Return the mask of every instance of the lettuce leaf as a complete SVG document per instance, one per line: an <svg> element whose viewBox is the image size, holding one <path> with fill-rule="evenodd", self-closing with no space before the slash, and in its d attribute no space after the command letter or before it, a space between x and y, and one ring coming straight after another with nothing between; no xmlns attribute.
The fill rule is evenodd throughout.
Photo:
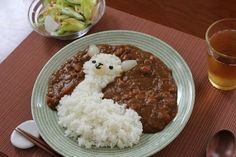
<svg viewBox="0 0 236 157"><path fill-rule="evenodd" d="M85 23L77 20L73 18L67 18L69 19L65 19L62 23L61 26L57 32L58 35L60 35L64 33L65 32L76 32L81 30L85 28L86 27Z"/></svg>
<svg viewBox="0 0 236 157"><path fill-rule="evenodd" d="M71 8L69 7L64 7L58 6L61 10L62 14L75 18L79 20L82 20L83 22L84 18L80 13L78 13Z"/></svg>
<svg viewBox="0 0 236 157"><path fill-rule="evenodd" d="M95 7L96 3L96 0L81 0L81 4L80 8L81 6L81 11L83 14L86 20L91 20L92 16L92 12L94 7Z"/></svg>

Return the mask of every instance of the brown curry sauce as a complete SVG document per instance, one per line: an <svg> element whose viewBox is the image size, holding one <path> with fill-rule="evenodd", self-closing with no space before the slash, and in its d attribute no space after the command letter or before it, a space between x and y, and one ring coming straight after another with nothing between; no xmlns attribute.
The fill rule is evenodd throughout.
<svg viewBox="0 0 236 157"><path fill-rule="evenodd" d="M117 102L122 103L126 103L128 107L133 109L142 117L141 120L143 127L145 133L154 133L163 130L166 125L177 115L177 87L173 78L171 70L159 59L149 52L145 52L138 48L130 45L107 45L98 45L100 52L114 54L119 57L122 61L133 59L137 61L138 65L126 72L124 72L105 88L103 90L104 98L112 99ZM76 55L69 59L54 72L51 76L48 84L47 103L54 111L62 96L71 93L76 86L84 79L84 74L82 70L83 64L91 58L87 54L87 50L82 51L76 54Z"/></svg>

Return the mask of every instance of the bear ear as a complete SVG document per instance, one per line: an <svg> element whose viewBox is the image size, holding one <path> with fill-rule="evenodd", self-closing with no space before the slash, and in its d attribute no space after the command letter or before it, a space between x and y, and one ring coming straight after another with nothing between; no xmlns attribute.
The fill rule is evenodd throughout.
<svg viewBox="0 0 236 157"><path fill-rule="evenodd" d="M95 45L90 45L87 52L89 53L87 54L91 57L99 53L99 50L97 46Z"/></svg>
<svg viewBox="0 0 236 157"><path fill-rule="evenodd" d="M125 60L127 61L123 61L121 65L122 71L127 71L131 69L137 65L137 61L135 60Z"/></svg>

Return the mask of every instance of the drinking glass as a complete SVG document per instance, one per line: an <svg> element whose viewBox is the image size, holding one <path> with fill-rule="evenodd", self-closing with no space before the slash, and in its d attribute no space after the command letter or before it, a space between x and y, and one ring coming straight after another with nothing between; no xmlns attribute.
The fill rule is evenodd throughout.
<svg viewBox="0 0 236 157"><path fill-rule="evenodd" d="M212 85L218 89L225 90L231 90L236 88L236 18L229 18L225 19L219 20L210 25L205 35L206 41L209 49L208 50L208 78Z"/></svg>

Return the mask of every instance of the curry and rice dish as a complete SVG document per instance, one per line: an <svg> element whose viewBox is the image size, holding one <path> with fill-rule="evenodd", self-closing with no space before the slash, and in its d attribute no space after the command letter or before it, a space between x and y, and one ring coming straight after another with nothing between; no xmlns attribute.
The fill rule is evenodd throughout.
<svg viewBox="0 0 236 157"><path fill-rule="evenodd" d="M47 103L50 108L54 110L58 110L59 120L59 124L66 129L65 134L71 137L77 137L79 145L84 146L89 148L94 145L97 147L104 146L108 146L112 147L117 146L121 148L132 146L137 143L142 132L147 133L155 133L164 129L177 114L177 87L173 78L171 70L158 58L152 54L144 51L132 45L104 45L106 44L95 47L101 56L93 56L89 55L89 48L76 54L57 69L51 76L48 84ZM115 122L105 127L105 130L110 133L112 129L117 128L129 133L127 139L120 138L122 134L120 131L117 135L107 136L104 135L103 139L97 139L101 142L86 142L92 137L86 138L80 137L82 130L77 136L76 131L68 129L72 124L65 123L65 118L71 117L67 108L73 108L73 115L78 114L74 112L75 108L84 108L86 103L91 104L98 103L102 106L97 106L96 110L103 114L110 114L111 107L100 111L98 110L107 104L113 104L114 110L115 117L116 121L121 121L122 125L116 126ZM104 133L104 128L102 126L90 133L95 137L95 132L100 134ZM89 125L80 122L76 125L84 124L86 127L95 128L94 123ZM81 101L83 98L83 102L81 106L71 105L77 101ZM121 128L126 125L123 121L127 119L127 123L133 126L129 128ZM102 117L99 123L105 123L108 121ZM105 80L100 80L104 74L106 84L103 84ZM97 84L90 81L98 79ZM90 108L89 112L93 113L96 111ZM111 137L113 137L115 142L111 143ZM126 68L122 67L127 60ZM94 68L96 73L90 70ZM132 142L127 144L126 140ZM97 116L93 118L99 119ZM115 59L109 62L108 60ZM84 93L80 91L86 91ZM129 68L127 69L127 64ZM104 73L105 66L106 68Z"/></svg>

